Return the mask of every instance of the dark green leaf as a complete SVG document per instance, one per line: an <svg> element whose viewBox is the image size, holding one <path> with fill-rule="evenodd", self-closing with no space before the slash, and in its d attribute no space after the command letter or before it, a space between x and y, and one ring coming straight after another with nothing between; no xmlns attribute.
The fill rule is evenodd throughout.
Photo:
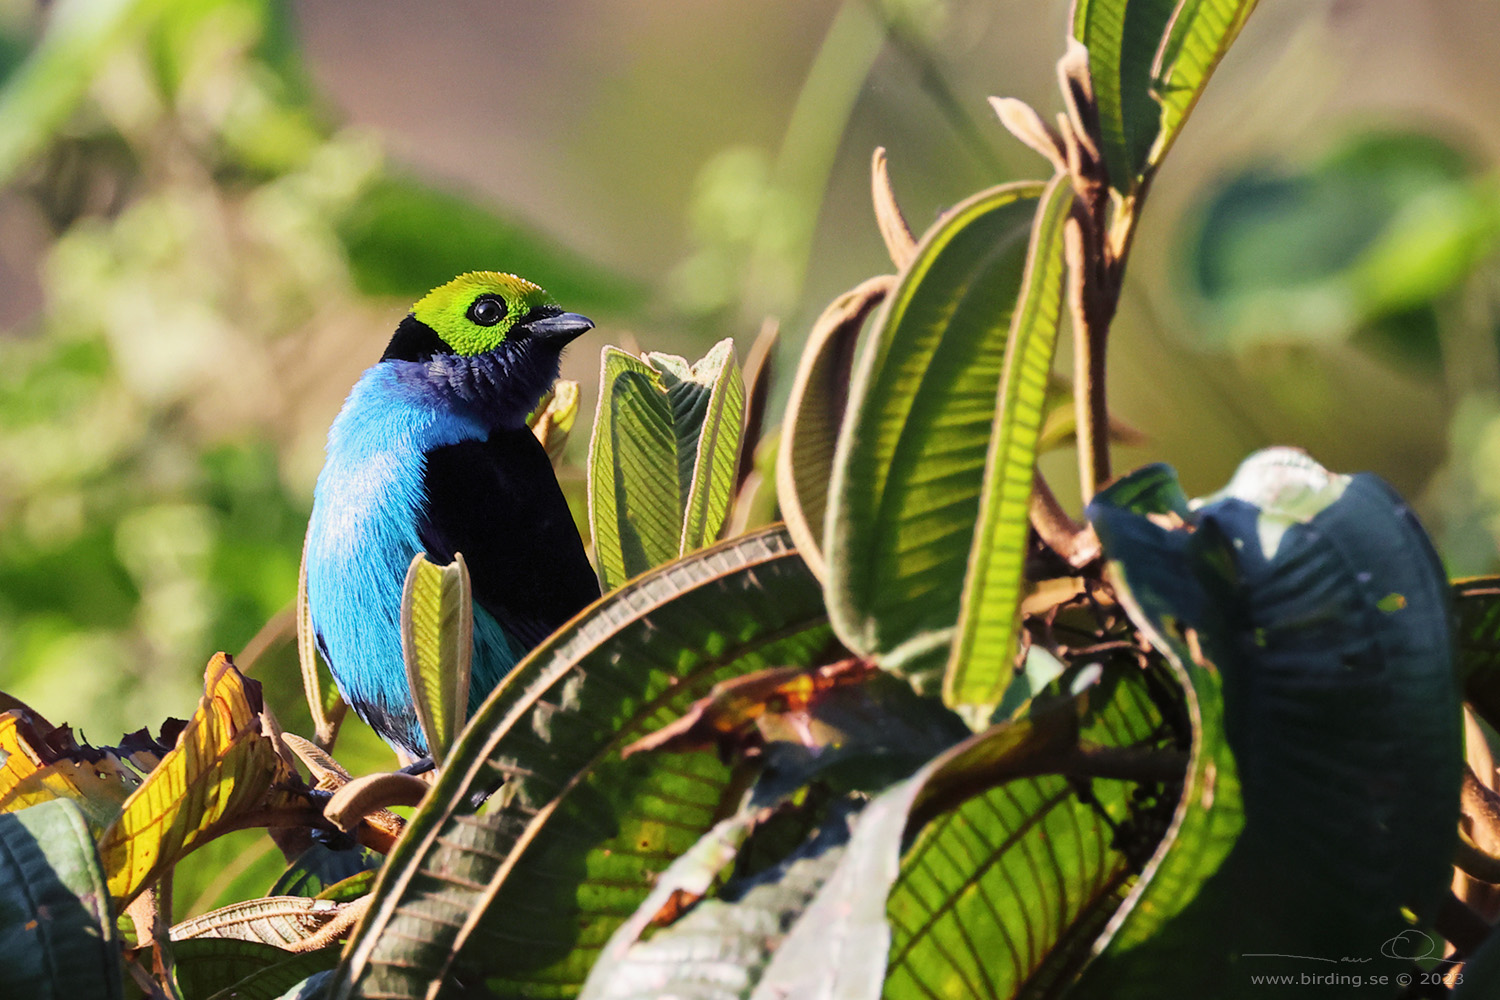
<svg viewBox="0 0 1500 1000"><path fill-rule="evenodd" d="M361 873L378 869L382 860L374 851L358 846L339 850L315 843L301 854L285 871L265 894L269 896L321 896L329 888Z"/></svg>
<svg viewBox="0 0 1500 1000"><path fill-rule="evenodd" d="M677 717L718 682L768 667L822 662L832 639L818 586L780 528L737 538L644 575L602 601L535 651L497 688L460 738L426 804L414 817L377 884L374 903L344 966L335 996L368 993L425 999L431 981L484 978L499 995L574 995L610 934L641 905L661 871L699 840L722 812L731 769L712 755L640 753L621 760L618 750ZM475 793L490 795L477 813Z"/></svg>
<svg viewBox="0 0 1500 1000"><path fill-rule="evenodd" d="M6 994L36 1000L120 997L122 986L119 944L103 871L83 814L73 802L58 799L17 812L0 814L0 962Z"/></svg>
<svg viewBox="0 0 1500 1000"><path fill-rule="evenodd" d="M189 1000L274 1000L312 974L333 968L337 964L338 948L332 947L299 955L265 943L221 938L196 938L174 942L172 948L179 988Z"/></svg>
<svg viewBox="0 0 1500 1000"><path fill-rule="evenodd" d="M1297 973L1296 956L1364 963L1363 972L1395 972L1380 946L1409 925L1405 912L1430 923L1449 880L1461 760L1460 719L1448 627L1446 580L1422 530L1400 499L1372 475L1333 476L1299 453L1277 448L1246 460L1230 485L1172 530L1144 515L1180 516L1184 506L1169 473L1155 466L1102 493L1090 510L1134 618L1188 680L1195 736L1190 778L1175 825L1112 926L1104 959L1090 970L1081 996L1258 995L1247 973Z"/></svg>

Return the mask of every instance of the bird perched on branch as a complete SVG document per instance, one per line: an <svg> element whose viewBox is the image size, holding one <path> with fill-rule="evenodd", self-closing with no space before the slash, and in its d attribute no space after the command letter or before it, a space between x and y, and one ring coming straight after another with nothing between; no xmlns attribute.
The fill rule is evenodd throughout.
<svg viewBox="0 0 1500 1000"><path fill-rule="evenodd" d="M594 325L586 317L563 311L542 288L516 275L473 271L431 291L402 320L380 360L360 376L330 429L325 464L318 479L306 548L307 594L317 643L346 701L387 743L416 760L428 752L405 673L398 618L404 578L416 552L444 565L461 551L470 572L474 602L474 641L468 710L471 714L522 656L599 594L597 581L547 456L525 421L557 377L562 347Z"/></svg>

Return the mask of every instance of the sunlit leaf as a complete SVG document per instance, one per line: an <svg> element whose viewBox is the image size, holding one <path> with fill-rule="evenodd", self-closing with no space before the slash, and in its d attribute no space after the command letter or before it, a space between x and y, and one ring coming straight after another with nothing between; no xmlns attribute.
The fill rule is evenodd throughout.
<svg viewBox="0 0 1500 1000"><path fill-rule="evenodd" d="M54 800L14 813L0 814L0 960L6 995L37 1000L72 1000L79 997L112 999L121 997L121 966L114 914L93 839L79 807L69 800Z"/></svg>
<svg viewBox="0 0 1500 1000"><path fill-rule="evenodd" d="M1152 69L1155 90L1161 101L1160 127L1155 148L1150 151L1152 164L1159 163L1173 142L1207 84L1209 78L1256 6L1257 0L1178 0L1167 35Z"/></svg>
<svg viewBox="0 0 1500 1000"><path fill-rule="evenodd" d="M1044 717L996 726L947 750L906 780L881 793L859 815L852 834L835 871L820 888L770 962L751 997L759 998L878 998L882 993L892 935L886 914L890 890L901 871L901 855L912 814L925 801L955 790L979 778L981 772L998 777L1026 773L1040 761L1072 746L1077 732L1077 711L1071 703Z"/></svg>
<svg viewBox="0 0 1500 1000"><path fill-rule="evenodd" d="M715 823L728 793L731 769L711 754L639 754L621 760L618 750L677 717L718 682L768 667L818 663L832 645L819 588L783 531L773 529L726 542L644 575L597 604L532 653L491 695L457 743L425 806L416 813L378 881L373 905L342 969L336 994L428 998L429 983L482 978L500 995L574 995L610 934L647 896L656 877ZM476 812L475 793L490 797Z"/></svg>
<svg viewBox="0 0 1500 1000"><path fill-rule="evenodd" d="M114 748L79 747L68 727L54 727L24 706L0 713L0 812L12 812L56 798L72 799L80 808L97 834L116 817L127 798L141 782L139 776L122 762Z"/></svg>
<svg viewBox="0 0 1500 1000"><path fill-rule="evenodd" d="M891 999L940 996L1002 998L1049 995L1088 959L1092 940L1117 908L1135 876L1165 830L1175 803L1178 771L1156 781L1095 778L1085 783L1056 774L1016 778L978 794L944 796L961 802L938 813L931 804L924 811L931 817L904 854L886 906L892 937L883 996ZM1100 752L1157 753L1170 760L1182 734L1156 699L1173 688L1159 667L1150 668L1150 684L1137 664L1124 660L1108 665L1103 681L1089 689L1078 741ZM989 781L982 770L969 780Z"/></svg>
<svg viewBox="0 0 1500 1000"><path fill-rule="evenodd" d="M1088 49L1090 70L1099 114L1103 155L1112 186L1125 194L1133 192L1158 134L1163 111L1152 91L1153 65L1177 6L1177 0L1075 0L1072 35Z"/></svg>
<svg viewBox="0 0 1500 1000"><path fill-rule="evenodd" d="M1033 225L1019 300L1012 316L990 442L978 520L973 539L957 631L944 680L944 699L951 705L979 705L985 717L1001 699L1012 670L1018 609L1030 524L1028 515L1038 443L1061 316L1063 276L1063 228L1075 199L1067 177L1058 174L1042 194Z"/></svg>
<svg viewBox="0 0 1500 1000"><path fill-rule="evenodd" d="M1024 272L1029 236L1042 186L1025 182L988 190L955 207L925 235L861 353L833 466L824 539L830 616L843 642L858 654L879 657L885 665L930 677L948 658L948 642L958 618L966 568L980 509L986 461L1011 320Z"/></svg>
<svg viewBox="0 0 1500 1000"><path fill-rule="evenodd" d="M305 534L298 579L298 587L294 605L298 656L305 697L314 728L314 741L321 750L330 750L336 741L340 726L348 708L329 671L320 668L307 588L307 543Z"/></svg>
<svg viewBox="0 0 1500 1000"><path fill-rule="evenodd" d="M1334 476L1299 453L1277 448L1248 459L1225 490L1190 512L1169 470L1152 466L1103 492L1090 511L1134 619L1186 676L1195 731L1193 764L1173 828L1115 921L1103 959L1089 970L1081 996L1256 995L1248 966L1273 974L1300 969L1286 954L1373 961L1364 971L1384 971L1381 944L1410 925L1406 913L1428 924L1447 888L1456 822L1462 735L1446 608L1447 582L1422 530L1398 496L1372 475Z"/></svg>
<svg viewBox="0 0 1500 1000"><path fill-rule="evenodd" d="M294 944L321 928L338 914L343 905L330 900L293 896L269 896L229 905L175 925L170 929L173 941L207 938L225 938L259 943L283 948Z"/></svg>
<svg viewBox="0 0 1500 1000"><path fill-rule="evenodd" d="M777 496L788 530L810 568L822 580L826 575L822 538L828 498L828 486L839 429L846 407L858 338L868 315L886 298L895 283L894 276L874 277L834 300L812 327L797 368L787 406L777 463Z"/></svg>
<svg viewBox="0 0 1500 1000"><path fill-rule="evenodd" d="M603 351L600 396L590 448L589 505L599 569L606 590L619 586L624 580L711 542L723 523L736 484L736 459L744 405L742 375L734 362L733 341L725 339L693 366L677 356L649 353L641 359L611 346Z"/></svg>
<svg viewBox="0 0 1500 1000"><path fill-rule="evenodd" d="M528 418L528 422L537 438L555 465L559 461L566 446L578 414L580 396L578 382L561 378L554 385L533 414Z"/></svg>
<svg viewBox="0 0 1500 1000"><path fill-rule="evenodd" d="M401 603L401 631L404 661L414 705L433 760L440 763L464 724L469 695L473 634L473 609L468 572L460 552L448 566L437 566L419 552L412 560L405 581Z"/></svg>
<svg viewBox="0 0 1500 1000"><path fill-rule="evenodd" d="M260 685L243 677L222 652L211 660L205 675L205 696L171 751L124 804L123 810L101 837L99 848L111 893L121 908L182 856L249 811L276 806L294 808L299 801L287 790L295 782L295 774L262 730Z"/></svg>

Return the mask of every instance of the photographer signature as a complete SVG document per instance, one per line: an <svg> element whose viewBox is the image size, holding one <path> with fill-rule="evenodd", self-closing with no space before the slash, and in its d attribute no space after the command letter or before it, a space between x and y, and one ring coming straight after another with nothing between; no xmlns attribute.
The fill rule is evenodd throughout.
<svg viewBox="0 0 1500 1000"><path fill-rule="evenodd" d="M1406 929L1384 942L1380 948L1380 955L1387 958L1408 961L1430 960L1446 964L1461 964L1461 960L1451 960L1442 957L1442 945L1438 940L1423 931L1415 929ZM1361 964L1373 961L1371 957L1357 958L1351 957L1333 958L1318 956L1276 953L1245 953L1242 958L1260 958L1264 957L1305 960L1335 964Z"/></svg>

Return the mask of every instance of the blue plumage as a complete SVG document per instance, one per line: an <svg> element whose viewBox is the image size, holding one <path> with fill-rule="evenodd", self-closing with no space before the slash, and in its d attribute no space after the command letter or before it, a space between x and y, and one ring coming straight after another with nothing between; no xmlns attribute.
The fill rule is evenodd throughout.
<svg viewBox="0 0 1500 1000"><path fill-rule="evenodd" d="M470 712L529 649L597 595L597 583L544 452L523 421L556 376L561 346L591 323L556 308L539 288L509 276L481 273L463 277L422 299L402 324L382 360L359 378L330 430L325 467L318 478L306 552L308 599L319 646L347 702L393 746L415 758L427 752L405 677L398 623L402 583L411 560L419 551L442 563L461 550L469 566L476 601ZM496 323L480 305L498 302L504 314ZM454 314L469 318L470 330L454 323Z"/></svg>

